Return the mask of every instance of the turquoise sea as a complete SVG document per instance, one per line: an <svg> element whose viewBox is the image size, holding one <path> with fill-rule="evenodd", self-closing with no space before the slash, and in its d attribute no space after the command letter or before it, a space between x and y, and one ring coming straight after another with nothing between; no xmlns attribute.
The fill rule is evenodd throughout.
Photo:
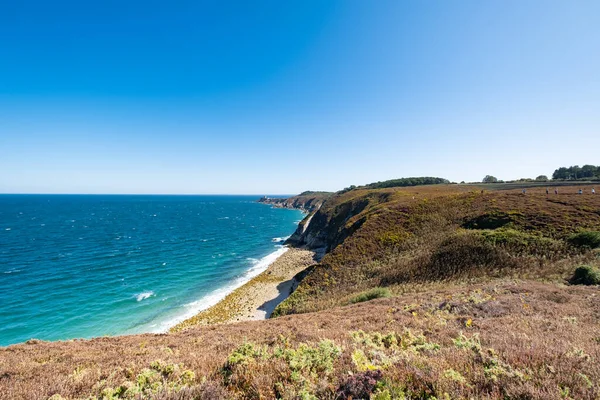
<svg viewBox="0 0 600 400"><path fill-rule="evenodd" d="M0 195L0 347L32 339L55 340L148 332L163 332L178 322L215 303L231 291L262 271L284 250L280 241L294 231L303 214L296 210L276 209L256 202L257 196L41 195Z"/></svg>

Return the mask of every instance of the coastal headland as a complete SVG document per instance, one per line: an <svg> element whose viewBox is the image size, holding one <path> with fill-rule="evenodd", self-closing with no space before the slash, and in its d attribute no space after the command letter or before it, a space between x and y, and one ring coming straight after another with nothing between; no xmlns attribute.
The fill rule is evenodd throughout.
<svg viewBox="0 0 600 400"><path fill-rule="evenodd" d="M598 399L600 384L600 196L592 191L598 182L568 182L553 187L552 182L514 185L428 184L432 178L413 178L344 189L331 195L309 211L287 243L290 248L265 271L217 304L166 334L149 334L54 342L30 341L0 349L0 399L129 399L144 398L169 400L248 399L448 399L461 398ZM294 200L277 202L288 207Z"/></svg>

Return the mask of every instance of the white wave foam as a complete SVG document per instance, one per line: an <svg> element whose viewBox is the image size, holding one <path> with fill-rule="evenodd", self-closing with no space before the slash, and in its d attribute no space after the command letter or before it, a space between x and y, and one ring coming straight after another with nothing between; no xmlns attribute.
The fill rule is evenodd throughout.
<svg viewBox="0 0 600 400"><path fill-rule="evenodd" d="M11 228L7 228L4 230L9 231L11 230Z"/></svg>
<svg viewBox="0 0 600 400"><path fill-rule="evenodd" d="M215 290L196 301L184 305L184 312L171 319L160 323L156 328L151 330L151 333L162 333L166 332L172 327L185 320L194 316L200 312L213 306L223 299L229 294L266 270L273 262L287 251L288 247L278 247L277 250L259 260L248 258L246 259L252 262L253 266L241 276L229 284L221 288Z"/></svg>
<svg viewBox="0 0 600 400"><path fill-rule="evenodd" d="M272 242L278 243L282 243L286 241L284 240L286 240L291 236L288 236L284 237L276 237L272 239Z"/></svg>
<svg viewBox="0 0 600 400"><path fill-rule="evenodd" d="M146 291L148 292L143 292L135 296L137 301L139 302L148 298L154 295L154 292L152 291Z"/></svg>

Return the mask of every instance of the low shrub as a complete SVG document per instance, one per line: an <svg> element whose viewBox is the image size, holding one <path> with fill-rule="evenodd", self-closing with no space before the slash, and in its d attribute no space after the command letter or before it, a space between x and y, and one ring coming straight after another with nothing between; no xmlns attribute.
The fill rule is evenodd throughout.
<svg viewBox="0 0 600 400"><path fill-rule="evenodd" d="M330 384L334 389L332 381L323 389L321 383L333 380L334 365L342 353L342 348L330 340L323 340L316 344L302 343L295 347L291 347L287 338L280 337L280 344L272 347L246 343L233 351L228 358L221 370L226 388L247 398L290 398L317 399L321 390L327 390Z"/></svg>
<svg viewBox="0 0 600 400"><path fill-rule="evenodd" d="M383 373L379 370L371 370L369 371L356 373L351 375L339 386L337 394L338 398L345 399L369 399L377 384L383 378Z"/></svg>
<svg viewBox="0 0 600 400"><path fill-rule="evenodd" d="M114 387L107 385L105 380L98 382L96 386L99 392L99 397L89 397L90 400L96 400L100 399L105 400L131 399L146 398L169 398L187 393L195 383L195 373L190 370L184 369L183 364L178 364L166 363L158 360L150 363L150 368L144 368L136 375L131 376L131 379L123 382L118 386ZM60 400L60 396L58 398L52 400Z"/></svg>
<svg viewBox="0 0 600 400"><path fill-rule="evenodd" d="M538 235L520 231L513 229L500 228L495 230L482 230L480 233L486 243L501 247L507 250L510 254L524 256L543 256L547 258L554 258L565 254L568 250L564 242L548 238Z"/></svg>
<svg viewBox="0 0 600 400"><path fill-rule="evenodd" d="M476 233L467 232L469 233L460 233L453 236L444 241L433 253L429 262L423 270L419 271L423 278L427 280L443 280L453 278L458 278L463 276L486 275L498 270L505 268L511 268L515 267L515 260L504 250L486 241L484 237Z"/></svg>
<svg viewBox="0 0 600 400"><path fill-rule="evenodd" d="M588 265L584 265L577 268L569 282L572 284L581 285L600 285L600 269Z"/></svg>
<svg viewBox="0 0 600 400"><path fill-rule="evenodd" d="M508 225L513 222L513 217L507 213L498 211L487 213L466 221L463 225L464 228L471 229L495 229L503 227Z"/></svg>
<svg viewBox="0 0 600 400"><path fill-rule="evenodd" d="M600 231L583 231L572 235L568 237L567 241L574 246L592 248L592 249L600 247Z"/></svg>
<svg viewBox="0 0 600 400"><path fill-rule="evenodd" d="M355 296L350 299L349 303L353 304L367 301L379 298L387 298L391 297L391 293L388 288L377 287L372 289L362 292Z"/></svg>

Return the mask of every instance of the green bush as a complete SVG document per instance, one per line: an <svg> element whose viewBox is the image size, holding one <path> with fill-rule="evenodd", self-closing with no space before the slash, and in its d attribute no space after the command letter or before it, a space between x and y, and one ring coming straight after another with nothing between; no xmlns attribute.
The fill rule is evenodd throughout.
<svg viewBox="0 0 600 400"><path fill-rule="evenodd" d="M544 256L549 258L563 253L568 249L564 242L546 238L541 236L512 229L501 228L494 230L483 230L479 231L485 242L497 246L501 246L510 253L516 255L527 255Z"/></svg>
<svg viewBox="0 0 600 400"><path fill-rule="evenodd" d="M377 287L372 289L362 292L350 299L351 304L363 302L379 298L387 298L391 297L391 292L386 288Z"/></svg>
<svg viewBox="0 0 600 400"><path fill-rule="evenodd" d="M495 229L500 228L513 223L515 218L519 216L519 214L509 215L508 213L497 211L487 213L467 221L462 226L467 229Z"/></svg>
<svg viewBox="0 0 600 400"><path fill-rule="evenodd" d="M574 274L570 280L570 284L589 285L600 285L600 269L588 265L584 265L579 267L575 270Z"/></svg>
<svg viewBox="0 0 600 400"><path fill-rule="evenodd" d="M483 236L475 232L464 232L452 236L442 242L438 248L434 251L428 264L417 272L425 280L442 280L467 276L471 277L492 273L496 274L499 270L516 267L516 260L505 250L486 241Z"/></svg>
<svg viewBox="0 0 600 400"><path fill-rule="evenodd" d="M314 400L325 397L320 395L321 390L326 390L333 380L334 365L342 353L342 348L330 340L325 339L316 344L302 343L292 348L288 337L279 336L280 345L268 346L245 343L232 352L221 369L223 375L226 388L237 393L246 399L271 398L299 399Z"/></svg>
<svg viewBox="0 0 600 400"><path fill-rule="evenodd" d="M600 247L600 231L583 231L572 235L567 238L568 242L575 246L592 248L592 249Z"/></svg>

